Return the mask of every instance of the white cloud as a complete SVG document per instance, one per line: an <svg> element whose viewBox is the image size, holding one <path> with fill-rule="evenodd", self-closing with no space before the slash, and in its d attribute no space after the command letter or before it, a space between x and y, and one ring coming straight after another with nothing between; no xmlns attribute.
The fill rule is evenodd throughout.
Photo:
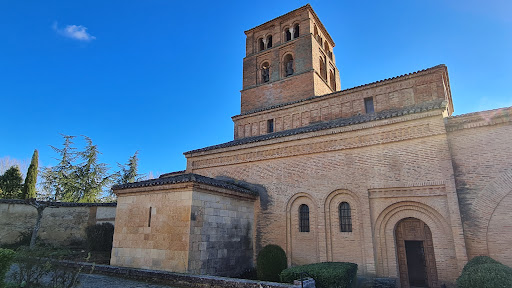
<svg viewBox="0 0 512 288"><path fill-rule="evenodd" d="M68 38L69 38L81 41L90 41L96 39L96 37L91 35L87 32L87 28L81 25L67 25L67 26L63 28L59 28L57 22L55 22L52 26L53 29L59 34Z"/></svg>

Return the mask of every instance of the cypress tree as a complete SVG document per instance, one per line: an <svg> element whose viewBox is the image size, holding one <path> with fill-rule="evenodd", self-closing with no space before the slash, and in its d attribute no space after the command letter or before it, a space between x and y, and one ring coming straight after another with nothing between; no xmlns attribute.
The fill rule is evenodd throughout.
<svg viewBox="0 0 512 288"><path fill-rule="evenodd" d="M36 196L36 188L38 169L38 150L36 149L33 154L30 166L29 166L25 180L22 197L24 199L28 199L35 198Z"/></svg>

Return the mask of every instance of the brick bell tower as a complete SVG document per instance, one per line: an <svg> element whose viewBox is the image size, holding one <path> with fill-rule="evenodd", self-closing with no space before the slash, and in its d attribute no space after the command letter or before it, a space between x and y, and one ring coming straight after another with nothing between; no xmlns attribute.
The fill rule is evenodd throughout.
<svg viewBox="0 0 512 288"><path fill-rule="evenodd" d="M328 94L340 90L340 81L339 72L335 64L335 59L332 49L336 45L310 5L308 4L302 7L246 31L246 56L243 61L243 88L241 92L241 114L249 113L256 110L320 95Z"/></svg>

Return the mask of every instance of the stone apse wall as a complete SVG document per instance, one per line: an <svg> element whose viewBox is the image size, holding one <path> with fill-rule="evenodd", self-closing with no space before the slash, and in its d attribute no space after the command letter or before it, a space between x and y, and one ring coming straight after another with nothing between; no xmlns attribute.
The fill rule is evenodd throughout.
<svg viewBox="0 0 512 288"><path fill-rule="evenodd" d="M106 222L114 223L116 212L116 203L62 203L56 202L55 208L49 207L44 210L41 222L41 227L38 235L43 241L56 244L61 244L66 245L76 241L83 241L85 238L85 228L90 225ZM22 200L8 200L2 199L0 202L0 244L9 244L15 242L21 234L19 233L31 232L36 221L37 213L35 208L27 204Z"/></svg>
<svg viewBox="0 0 512 288"><path fill-rule="evenodd" d="M488 111L473 113L447 119L448 137L452 154L458 195L465 235L466 245L469 258L481 255L487 255L507 265L512 267L512 150L510 145L512 138L512 108L505 108Z"/></svg>
<svg viewBox="0 0 512 288"><path fill-rule="evenodd" d="M267 194L261 195L256 204L256 253L266 244L277 244L284 248L292 265L326 261L348 261L357 263L361 274L398 277L393 229L400 219L411 217L420 219L430 227L433 235L436 263L441 283L454 282L467 259L450 154L443 116L443 109L425 112L313 132L294 135L230 147L187 153L187 171L211 177L224 176L266 186ZM337 207L342 201L350 203L352 210L352 232L340 232ZM302 204L308 204L310 211L310 233L298 232L298 207Z"/></svg>
<svg viewBox="0 0 512 288"><path fill-rule="evenodd" d="M195 183L188 177L188 182L170 183L148 187L139 187L114 190L118 197L118 208L115 227L123 227L115 230L111 263L113 265L199 274L232 276L253 265L253 256L254 203L256 196L202 183ZM177 177L169 177L169 179L158 179L150 183L157 181L166 181Z"/></svg>

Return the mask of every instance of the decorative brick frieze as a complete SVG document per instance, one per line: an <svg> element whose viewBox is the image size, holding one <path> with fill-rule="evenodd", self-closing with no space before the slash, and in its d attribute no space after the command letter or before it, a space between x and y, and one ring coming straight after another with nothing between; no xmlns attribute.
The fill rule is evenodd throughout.
<svg viewBox="0 0 512 288"><path fill-rule="evenodd" d="M444 130L437 127L432 127L430 123L421 123L414 125L408 125L401 127L395 127L388 124L398 123L419 118L439 115L440 111L432 111L421 115L417 114L404 116L402 119L397 118L344 127L310 133L301 137L292 137L292 139L280 139L278 141L267 141L272 143L259 143L257 151L241 151L232 153L228 156L200 157L196 160L193 154L190 158L190 162L191 168L196 169L256 161L284 157L356 148L430 136L443 134ZM376 131L368 128L375 128L380 126L381 130ZM327 137L335 134L342 134L335 137ZM277 147L268 144L278 144L282 144ZM255 145L246 145L250 147ZM381 127L389 125L389 127Z"/></svg>

